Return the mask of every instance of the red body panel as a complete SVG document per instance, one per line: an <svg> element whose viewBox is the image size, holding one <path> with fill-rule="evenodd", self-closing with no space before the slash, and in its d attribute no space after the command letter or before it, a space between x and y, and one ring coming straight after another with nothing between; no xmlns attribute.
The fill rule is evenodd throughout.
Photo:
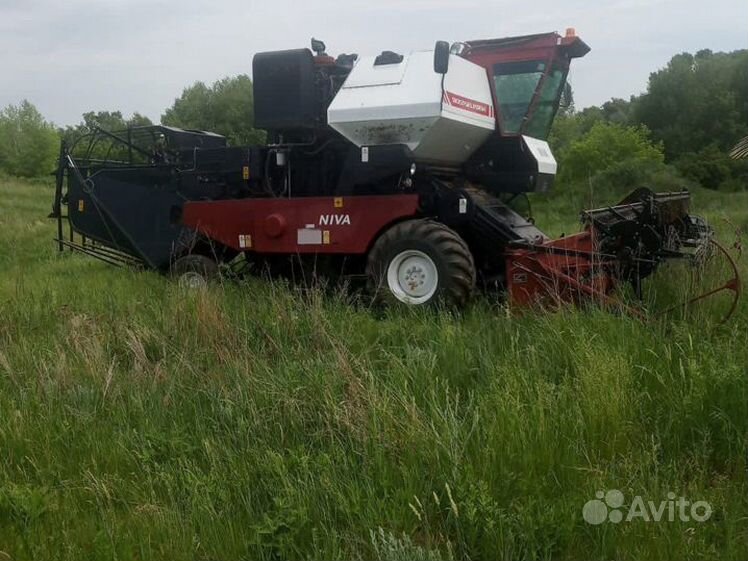
<svg viewBox="0 0 748 561"><path fill-rule="evenodd" d="M419 202L418 195L410 194L380 196L316 197L245 199L188 202L184 204L183 223L210 238L236 250L263 253L325 253L364 254L378 234L389 224L416 215Z"/></svg>
<svg viewBox="0 0 748 561"><path fill-rule="evenodd" d="M555 33L547 33L533 36L521 37L512 39L480 40L466 42L470 49L463 56L468 60L489 70L495 64L499 62L510 62L532 60L550 60L555 58L563 60L568 64L568 58L582 57L589 51L589 47L579 38L574 35L563 37Z"/></svg>

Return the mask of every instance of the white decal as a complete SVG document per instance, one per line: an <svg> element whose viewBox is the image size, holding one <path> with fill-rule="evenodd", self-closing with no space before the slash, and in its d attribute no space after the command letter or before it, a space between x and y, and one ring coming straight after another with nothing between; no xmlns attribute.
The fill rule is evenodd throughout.
<svg viewBox="0 0 748 561"><path fill-rule="evenodd" d="M493 108L491 105L467 98L454 93L445 91L444 95L444 99L449 105L487 117L494 117Z"/></svg>
<svg viewBox="0 0 748 561"><path fill-rule="evenodd" d="M323 235L322 230L316 229L297 229L297 245L315 245L322 244L323 240Z"/></svg>
<svg viewBox="0 0 748 561"><path fill-rule="evenodd" d="M324 214L319 216L319 225L322 226L337 225L335 226L347 225L351 225L350 215L346 214Z"/></svg>

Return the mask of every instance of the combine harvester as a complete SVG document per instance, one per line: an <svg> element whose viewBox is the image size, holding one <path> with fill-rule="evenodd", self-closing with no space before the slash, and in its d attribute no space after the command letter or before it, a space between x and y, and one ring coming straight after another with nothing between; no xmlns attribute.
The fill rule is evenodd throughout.
<svg viewBox="0 0 748 561"><path fill-rule="evenodd" d="M728 272L715 288L689 296L676 306L727 293L726 317L734 308L741 290L733 260L712 239L711 229L688 213L689 192L660 193L640 188L617 205L584 212L582 233L553 240L513 208L512 200L527 193L549 191L558 167L546 140L566 85L570 62L591 50L571 29L563 37L556 33L456 43L437 42L434 50L401 55L387 50L376 56L326 55L324 43L312 39L312 48L260 53L253 60L255 126L267 131L267 145L230 148L219 134L157 126L115 132L98 130L61 149L53 216L57 216L59 249L70 248L112 263L133 264L176 275L186 284L199 286L239 256L279 272L291 262L308 263L331 275L365 279L374 298L415 305L440 304L462 307L478 287L500 287L514 306L591 301L621 306L618 287L630 284L636 293L662 263L675 260L695 265L722 256ZM70 236L63 234L63 218L69 221Z"/></svg>

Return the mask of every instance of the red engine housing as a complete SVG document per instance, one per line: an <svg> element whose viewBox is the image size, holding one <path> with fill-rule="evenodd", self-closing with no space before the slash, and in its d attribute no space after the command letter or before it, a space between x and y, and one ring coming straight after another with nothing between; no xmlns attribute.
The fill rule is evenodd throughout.
<svg viewBox="0 0 748 561"><path fill-rule="evenodd" d="M417 214L419 198L415 193L380 196L274 198L186 202L184 206L183 223L209 238L238 251L252 250L261 253L305 254L310 253L341 254L364 254L381 231L393 223Z"/></svg>

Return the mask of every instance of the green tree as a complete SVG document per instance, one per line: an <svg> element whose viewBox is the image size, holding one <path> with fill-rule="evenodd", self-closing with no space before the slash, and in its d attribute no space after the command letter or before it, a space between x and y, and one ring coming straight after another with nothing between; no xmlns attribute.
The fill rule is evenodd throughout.
<svg viewBox="0 0 748 561"><path fill-rule="evenodd" d="M563 114L559 114L554 121L548 141L557 159L561 160L572 143L578 140L588 133L596 123L604 121L604 115L601 108L593 106L580 111L570 111Z"/></svg>
<svg viewBox="0 0 748 561"><path fill-rule="evenodd" d="M632 100L627 101L621 98L614 98L604 103L601 108L602 110L602 116L605 121L613 123L625 125L632 124Z"/></svg>
<svg viewBox="0 0 748 561"><path fill-rule="evenodd" d="M712 189L745 189L747 174L745 162L737 162L728 158L728 152L738 139L748 133L748 49L721 54L705 49L694 54L684 53L674 56L665 68L651 74L647 92L635 101L633 112L634 118L648 127L655 139L664 142L666 159L674 164L684 176Z"/></svg>
<svg viewBox="0 0 748 561"><path fill-rule="evenodd" d="M565 152L573 142L580 139L589 132L596 123L601 122L612 123L624 125L632 124L632 102L617 98L613 98L599 107L595 106L588 107L580 111L575 111L573 103L565 110L558 113L555 120L548 140L557 158L562 160Z"/></svg>
<svg viewBox="0 0 748 561"><path fill-rule="evenodd" d="M684 176L696 181L706 188L734 191L739 190L745 190L748 186L748 161L735 161L730 155L713 143L696 152L688 152L681 155L676 163L677 170Z"/></svg>
<svg viewBox="0 0 748 561"><path fill-rule="evenodd" d="M82 121L74 126L68 126L61 133L68 147L72 149L74 157L81 157L85 155L93 159L106 160L127 160L128 152L124 145L105 137L100 137L96 143L89 145L88 141L78 142L81 138L93 132L98 128L111 132L119 132L124 131L130 127L149 126L153 124L149 118L136 112L129 118L125 118L120 111L90 111L82 114Z"/></svg>
<svg viewBox="0 0 748 561"><path fill-rule="evenodd" d="M252 81L245 74L230 78L226 78L216 82L211 86L198 82L184 90L182 94L162 116L162 124L183 128L210 131L224 135L232 145L245 145L263 143L265 139L265 133L254 128L254 111Z"/></svg>
<svg viewBox="0 0 748 561"><path fill-rule="evenodd" d="M627 162L635 166L643 166L662 165L664 161L662 145L654 143L650 140L649 132L644 126L634 127L602 122L596 122L585 136L572 142L564 154L560 171L560 180L566 182L580 182L607 170L623 162Z"/></svg>
<svg viewBox="0 0 748 561"><path fill-rule="evenodd" d="M665 68L650 75L647 92L637 99L633 108L633 115L636 121L646 125L652 132L653 138L663 142L667 159L673 162L685 153L698 153L712 145L725 152L729 150L740 137L748 133L748 50L737 51L730 53L714 53L709 50L703 50L694 54L684 53L674 56Z"/></svg>
<svg viewBox="0 0 748 561"><path fill-rule="evenodd" d="M33 104L25 100L18 105L9 105L0 112L0 170L12 175L31 177L47 175L53 171L59 145L59 137L54 125L46 121Z"/></svg>
<svg viewBox="0 0 748 561"><path fill-rule="evenodd" d="M83 114L82 120L78 125L72 126L68 126L62 133L65 140L69 143L83 135L93 132L96 127L98 127L111 132L116 131L123 131L129 127L148 126L153 124L149 118L136 112L127 120L120 111L101 111L97 112L91 111Z"/></svg>

